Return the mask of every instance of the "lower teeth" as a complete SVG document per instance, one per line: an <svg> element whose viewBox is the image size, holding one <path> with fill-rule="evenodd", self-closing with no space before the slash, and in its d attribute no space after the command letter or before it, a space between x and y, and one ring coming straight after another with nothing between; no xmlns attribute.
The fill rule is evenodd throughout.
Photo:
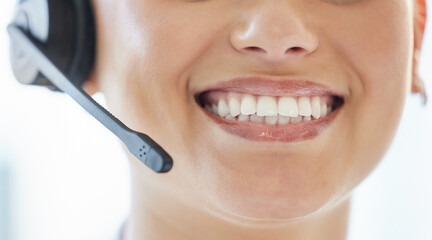
<svg viewBox="0 0 432 240"><path fill-rule="evenodd" d="M258 114L246 115L239 115L235 117L234 117L229 114L222 118L232 121L247 122L261 123L269 125L282 125L293 124L312 121L316 120L318 120L310 116L306 117L305 116L291 117L284 116L280 115L274 116L269 116L265 117L256 115ZM217 115L215 116L219 116L218 114L213 112L214 108L213 110L211 107L205 107L206 110L211 113ZM328 113L327 115L331 113L332 111L329 107Z"/></svg>

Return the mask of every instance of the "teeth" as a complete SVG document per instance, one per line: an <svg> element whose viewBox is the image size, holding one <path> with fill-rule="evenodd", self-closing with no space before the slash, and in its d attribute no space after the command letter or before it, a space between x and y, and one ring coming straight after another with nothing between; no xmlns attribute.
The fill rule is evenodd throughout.
<svg viewBox="0 0 432 240"><path fill-rule="evenodd" d="M216 105L208 102L203 106L207 111L219 116L228 120L244 122L264 123L270 125L282 125L306 122L319 119L327 116L334 110L326 103L327 101L322 96L300 97L291 97L255 96L248 94L230 94L226 97L221 97Z"/></svg>
<svg viewBox="0 0 432 240"><path fill-rule="evenodd" d="M277 116L278 113L276 100L275 97L267 96L260 96L259 98L258 96L257 111L257 115L260 116Z"/></svg>
<svg viewBox="0 0 432 240"><path fill-rule="evenodd" d="M241 103L241 114L245 115L249 115L257 113L256 112L256 100L254 96L250 95L245 95L242 100Z"/></svg>
<svg viewBox="0 0 432 240"><path fill-rule="evenodd" d="M332 111L332 107L331 106L327 106L327 115L329 115Z"/></svg>
<svg viewBox="0 0 432 240"><path fill-rule="evenodd" d="M229 115L229 109L227 103L224 101L226 100L220 99L218 105L218 110L217 112L220 117L225 117L228 113Z"/></svg>
<svg viewBox="0 0 432 240"><path fill-rule="evenodd" d="M205 105L205 107L204 107L208 112L212 112L212 107L209 105Z"/></svg>
<svg viewBox="0 0 432 240"><path fill-rule="evenodd" d="M250 120L251 122L262 123L264 122L264 117L260 116L257 115L257 114L254 114L250 115Z"/></svg>
<svg viewBox="0 0 432 240"><path fill-rule="evenodd" d="M271 125L276 125L278 121L278 116L266 116L265 119L265 123Z"/></svg>
<svg viewBox="0 0 432 240"><path fill-rule="evenodd" d="M311 104L311 112L313 118L314 116L314 119L319 119L321 115L321 98L318 96L314 96L316 97L312 97Z"/></svg>
<svg viewBox="0 0 432 240"><path fill-rule="evenodd" d="M290 123L298 123L302 122L302 118L304 118L302 116L298 116L290 119Z"/></svg>
<svg viewBox="0 0 432 240"><path fill-rule="evenodd" d="M313 119L309 116L310 117L303 117L303 122L308 122L312 120Z"/></svg>
<svg viewBox="0 0 432 240"><path fill-rule="evenodd" d="M238 121L242 122L246 122L249 121L249 115L239 115L238 117Z"/></svg>
<svg viewBox="0 0 432 240"><path fill-rule="evenodd" d="M289 123L290 119L290 117L279 115L278 118L278 125L284 125Z"/></svg>
<svg viewBox="0 0 432 240"><path fill-rule="evenodd" d="M229 100L229 113L232 117L236 117L236 116L240 115L240 104L236 97L231 97Z"/></svg>
<svg viewBox="0 0 432 240"><path fill-rule="evenodd" d="M210 105L205 105L205 109L209 112L214 114L218 114L218 107L214 104Z"/></svg>
<svg viewBox="0 0 432 240"><path fill-rule="evenodd" d="M231 116L232 115L228 114L225 116L225 119L232 120L236 120L236 118Z"/></svg>
<svg viewBox="0 0 432 240"><path fill-rule="evenodd" d="M298 107L299 115L309 117L307 116L311 116L311 109L310 98L308 97L300 97L298 101Z"/></svg>
<svg viewBox="0 0 432 240"><path fill-rule="evenodd" d="M278 103L278 111L279 115L293 117L297 117L298 115L298 106L295 98L289 97L280 97Z"/></svg>
<svg viewBox="0 0 432 240"><path fill-rule="evenodd" d="M214 114L218 114L218 106L214 104L212 104L211 108L211 112Z"/></svg>
<svg viewBox="0 0 432 240"><path fill-rule="evenodd" d="M325 103L324 102L321 106L320 113L321 117L323 117L327 116L327 104Z"/></svg>

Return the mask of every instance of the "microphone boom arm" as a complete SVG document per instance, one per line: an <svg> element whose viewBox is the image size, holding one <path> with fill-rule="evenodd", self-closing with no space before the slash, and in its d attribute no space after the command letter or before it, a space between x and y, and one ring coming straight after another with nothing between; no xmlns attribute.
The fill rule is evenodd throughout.
<svg viewBox="0 0 432 240"><path fill-rule="evenodd" d="M73 84L47 57L37 46L37 42L33 40L29 35L18 26L12 24L7 27L11 40L33 58L34 62L38 64L39 70L42 74L58 88L69 95L89 113L119 138L127 147L132 154L154 171L158 173L163 173L168 172L172 168L173 162L169 154L159 145L149 137L144 134L130 129L107 110L98 103L80 87Z"/></svg>

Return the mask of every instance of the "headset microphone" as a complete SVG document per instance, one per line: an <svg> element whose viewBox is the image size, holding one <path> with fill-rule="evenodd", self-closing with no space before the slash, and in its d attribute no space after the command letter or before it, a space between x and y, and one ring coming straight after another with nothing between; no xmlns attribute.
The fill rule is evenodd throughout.
<svg viewBox="0 0 432 240"><path fill-rule="evenodd" d="M165 150L145 134L131 130L87 94L81 87L92 67L94 59L94 24L90 0L21 0L14 22L8 25L8 30L11 41L11 60L14 73L19 81L26 84L41 85L46 86L53 90L59 90L68 94L86 110L118 137L128 148L131 153L155 172L162 173L170 171L173 164L172 158Z"/></svg>

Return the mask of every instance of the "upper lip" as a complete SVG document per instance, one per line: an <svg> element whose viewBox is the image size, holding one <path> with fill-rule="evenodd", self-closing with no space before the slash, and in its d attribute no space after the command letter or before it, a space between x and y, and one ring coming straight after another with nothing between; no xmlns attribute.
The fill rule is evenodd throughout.
<svg viewBox="0 0 432 240"><path fill-rule="evenodd" d="M326 95L331 95L339 97L343 99L345 94L341 91L320 83L308 80L277 79L258 77L239 77L229 80L216 83L198 92L198 94L211 91L227 91L250 94L266 96L303 96Z"/></svg>

